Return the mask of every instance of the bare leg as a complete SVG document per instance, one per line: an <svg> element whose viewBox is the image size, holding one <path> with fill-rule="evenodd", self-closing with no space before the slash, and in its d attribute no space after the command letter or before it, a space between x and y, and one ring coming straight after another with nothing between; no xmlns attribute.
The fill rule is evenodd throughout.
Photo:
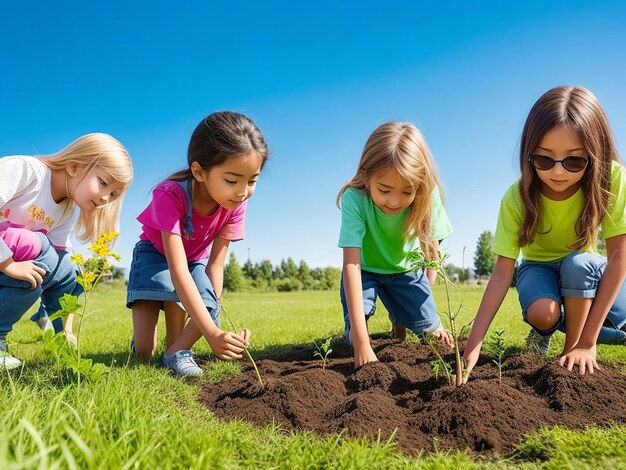
<svg viewBox="0 0 626 470"><path fill-rule="evenodd" d="M169 349L179 337L184 329L187 316L186 312L175 302L164 302L164 306L166 327L166 349Z"/></svg>
<svg viewBox="0 0 626 470"><path fill-rule="evenodd" d="M136 301L133 305L132 309L133 321L133 329L135 348L136 354L145 360L149 359L155 354L157 343L157 326L160 307L160 302L154 301Z"/></svg>
<svg viewBox="0 0 626 470"><path fill-rule="evenodd" d="M540 330L548 330L554 327L557 323L560 317L560 304L553 299L545 298L541 298L532 303L527 309L526 313L528 322Z"/></svg>
<svg viewBox="0 0 626 470"><path fill-rule="evenodd" d="M398 324L392 324L392 337L393 339L397 339L402 342L405 341L406 337L406 327L403 326Z"/></svg>
<svg viewBox="0 0 626 470"><path fill-rule="evenodd" d="M564 298L564 303L566 315L566 339L563 351L563 355L571 350L577 343L579 339L591 307L593 299L589 298Z"/></svg>
<svg viewBox="0 0 626 470"><path fill-rule="evenodd" d="M187 350L191 348L202 336L201 332L196 326L191 318L187 323L182 332L178 337L174 343L167 349L166 353L168 356L180 350Z"/></svg>

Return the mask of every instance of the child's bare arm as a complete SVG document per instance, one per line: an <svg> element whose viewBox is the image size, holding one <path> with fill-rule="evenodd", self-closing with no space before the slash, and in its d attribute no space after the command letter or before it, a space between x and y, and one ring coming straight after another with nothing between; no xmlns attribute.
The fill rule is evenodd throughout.
<svg viewBox="0 0 626 470"><path fill-rule="evenodd" d="M223 331L214 323L207 311L206 307L189 271L181 236L166 232L162 232L162 236L166 258L175 289L184 307L202 334L207 340L217 358L228 360L242 358L241 353L246 346L246 342L244 338L237 334Z"/></svg>
<svg viewBox="0 0 626 470"><path fill-rule="evenodd" d="M211 251L207 265L207 273L212 285L218 299L221 299L223 291L224 266L228 251L230 240L227 240L220 237L216 237L213 242ZM250 330L245 329L239 334L245 341L246 346L249 346Z"/></svg>
<svg viewBox="0 0 626 470"><path fill-rule="evenodd" d="M495 268L484 293L465 348L464 355L467 365L467 376L476 364L478 360L483 340L492 321L501 305L503 300L507 293L511 283L514 271L515 264L515 260L501 256L498 256Z"/></svg>
<svg viewBox="0 0 626 470"><path fill-rule="evenodd" d="M559 363L572 371L573 365L578 365L580 374L584 374L587 369L591 374L598 366L595 360L595 346L599 333L608 313L616 298L626 276L626 234L606 239L607 253L608 262L604 272L578 342L573 349L559 359Z"/></svg>
<svg viewBox="0 0 626 470"><path fill-rule="evenodd" d="M217 236L213 242L207 265L207 274L218 299L221 298L223 289L224 265L229 247L230 241Z"/></svg>
<svg viewBox="0 0 626 470"><path fill-rule="evenodd" d="M343 248L343 264L344 286L352 336L355 358L355 367L359 367L369 362L377 361L377 358L370 344L363 306L360 255L360 248L351 248Z"/></svg>

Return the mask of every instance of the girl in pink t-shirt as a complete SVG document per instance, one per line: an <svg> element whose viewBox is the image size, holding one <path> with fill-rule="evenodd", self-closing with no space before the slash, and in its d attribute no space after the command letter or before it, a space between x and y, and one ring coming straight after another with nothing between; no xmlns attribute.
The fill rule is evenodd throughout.
<svg viewBox="0 0 626 470"><path fill-rule="evenodd" d="M240 335L222 331L219 326L219 299L222 293L224 263L230 242L243 239L246 202L254 193L256 182L268 156L267 146L261 133L252 120L241 114L226 111L213 113L199 123L192 135L188 150L188 168L175 173L155 187L151 203L137 218L142 225L142 233L134 251L128 285L127 306L132 309L134 337L131 347L143 359L150 359L156 351L158 315L161 309L165 311L166 333L166 350L161 362L178 376L198 376L203 372L197 365L190 350L201 336L205 337L216 357L226 360L239 359L249 340L250 332L246 329ZM191 318L186 324L187 313Z"/></svg>

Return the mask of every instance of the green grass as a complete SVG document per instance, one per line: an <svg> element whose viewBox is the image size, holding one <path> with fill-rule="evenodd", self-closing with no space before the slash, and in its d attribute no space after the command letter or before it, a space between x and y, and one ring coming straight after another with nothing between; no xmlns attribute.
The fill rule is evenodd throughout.
<svg viewBox="0 0 626 470"><path fill-rule="evenodd" d="M504 466L519 466L525 468L626 468L626 427L617 427L576 432L559 429L544 430L527 438L514 458L507 460L477 460L464 453L438 453L411 459L396 452L392 442L346 439L341 436L321 438L308 433L288 434L272 426L259 428L240 422L227 422L216 419L194 400L202 382L224 379L237 372L239 364L211 361L201 382L189 383L175 379L152 363L142 364L128 354L128 346L132 333L130 312L124 307L125 288L118 284L102 284L94 296L92 308L96 310L85 322L82 341L83 354L113 367L101 382L93 384L83 382L80 387L56 370L54 362L44 354L40 331L24 317L8 338L12 352L25 362L24 368L10 372L0 371L0 468L370 468L500 468ZM265 357L289 349L291 344L307 343L342 333L343 325L338 292L303 292L298 293L237 294L225 295L224 304L237 326L250 328L253 332L251 352L256 357ZM513 349L522 347L528 328L521 320L515 292L511 290L491 329L505 329L505 342ZM463 304L460 323L467 323L474 315L483 291L482 287L461 286L452 291L453 306ZM626 365L626 348L601 346L598 351L601 360ZM383 306L369 323L371 333L390 331L390 324ZM557 354L564 338L559 333L550 353ZM209 354L208 345L202 340L195 349L200 354ZM435 294L442 309L444 296L442 287L436 287ZM164 325L159 323L161 339Z"/></svg>

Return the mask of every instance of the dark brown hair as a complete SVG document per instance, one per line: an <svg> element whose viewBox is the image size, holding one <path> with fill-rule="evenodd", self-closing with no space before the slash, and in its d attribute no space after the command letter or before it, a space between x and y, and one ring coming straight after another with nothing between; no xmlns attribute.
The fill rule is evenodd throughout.
<svg viewBox="0 0 626 470"><path fill-rule="evenodd" d="M187 154L188 167L171 175L168 179L179 181L185 181L194 180L190 167L196 161L204 170L208 170L212 167L223 163L229 158L242 156L254 153L262 160L261 169L268 158L268 150L267 145L262 134L254 122L244 114L228 111L223 111L210 114L197 125L191 137Z"/></svg>

